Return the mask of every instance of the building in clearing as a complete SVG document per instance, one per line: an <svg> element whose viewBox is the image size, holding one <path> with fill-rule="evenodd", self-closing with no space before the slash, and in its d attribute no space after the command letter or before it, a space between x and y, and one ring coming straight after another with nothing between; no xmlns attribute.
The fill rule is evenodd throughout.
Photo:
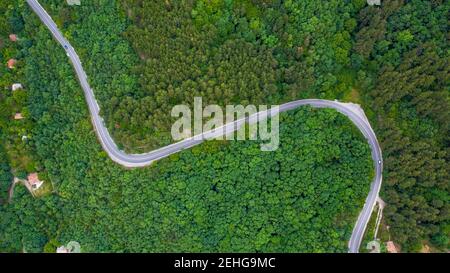
<svg viewBox="0 0 450 273"><path fill-rule="evenodd" d="M375 5L380 6L381 4L381 0L367 0L368 5L372 6Z"/></svg>
<svg viewBox="0 0 450 273"><path fill-rule="evenodd" d="M14 117L15 120L20 120L24 118L22 114L23 113L16 113Z"/></svg>
<svg viewBox="0 0 450 273"><path fill-rule="evenodd" d="M32 173L28 175L27 179L28 183L32 190L36 190L41 187L44 182L44 181L39 180L38 175L37 173Z"/></svg>
<svg viewBox="0 0 450 273"><path fill-rule="evenodd" d="M67 4L71 6L76 5L81 5L81 1L79 0L67 0Z"/></svg>
<svg viewBox="0 0 450 273"><path fill-rule="evenodd" d="M10 41L15 42L18 40L18 39L16 34L10 34L9 37Z"/></svg>
<svg viewBox="0 0 450 273"><path fill-rule="evenodd" d="M23 89L23 87L21 83L14 83L11 88L13 92L14 91L19 90L19 89Z"/></svg>
<svg viewBox="0 0 450 273"><path fill-rule="evenodd" d="M386 248L389 253L398 253L398 251L393 241L388 241L386 244Z"/></svg>
<svg viewBox="0 0 450 273"><path fill-rule="evenodd" d="M56 251L58 253L81 253L81 246L78 242L74 241L70 241L65 247L64 245L57 248Z"/></svg>
<svg viewBox="0 0 450 273"><path fill-rule="evenodd" d="M64 246L61 246L56 249L56 253L70 253L70 250Z"/></svg>
<svg viewBox="0 0 450 273"><path fill-rule="evenodd" d="M17 62L17 60L13 59L9 59L7 63L7 67L10 69L13 69L15 65Z"/></svg>

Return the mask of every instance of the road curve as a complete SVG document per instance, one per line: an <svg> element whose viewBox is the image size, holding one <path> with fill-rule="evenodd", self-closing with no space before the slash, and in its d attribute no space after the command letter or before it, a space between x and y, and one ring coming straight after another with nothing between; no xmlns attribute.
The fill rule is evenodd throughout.
<svg viewBox="0 0 450 273"><path fill-rule="evenodd" d="M61 33L54 22L37 0L27 0L28 4L31 8L51 32L54 37L64 48L74 68L85 95L93 125L99 140L103 148L112 160L121 165L128 167L141 167L146 166L155 161L196 145L201 143L206 139L234 132L238 128L246 122L252 123L262 118L270 117L273 114L269 111L263 111L255 114L246 119L240 119L216 129L204 133L158 149L144 154L127 154L118 148L108 131L101 116L99 114L100 109L93 92L87 80L87 76L82 66L79 58L74 49ZM317 99L308 99L289 102L279 106L279 112L289 111L303 105L307 105L317 108L332 108L348 117L359 129L368 141L370 146L375 169L375 176L371 186L363 208L359 215L348 244L349 252L354 253L358 252L365 230L370 218L379 193L382 181L382 173L383 163L381 150L374 132L362 109L358 105L349 103L343 103L336 101L323 100Z"/></svg>

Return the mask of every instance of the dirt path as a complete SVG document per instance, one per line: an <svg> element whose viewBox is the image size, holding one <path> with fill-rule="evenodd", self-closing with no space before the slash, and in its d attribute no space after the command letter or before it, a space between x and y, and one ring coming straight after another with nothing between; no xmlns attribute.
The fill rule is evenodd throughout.
<svg viewBox="0 0 450 273"><path fill-rule="evenodd" d="M30 191L33 196L34 196L33 192L28 188L28 183L26 183L26 180L20 179L16 177L14 177L13 182L11 184L10 188L8 190L8 203L10 204L12 201L15 186L19 183L21 183L27 187Z"/></svg>
<svg viewBox="0 0 450 273"><path fill-rule="evenodd" d="M18 182L18 180L15 176L14 179L12 183L11 184L11 185L8 190L8 204L10 204L12 200L13 195L15 186Z"/></svg>

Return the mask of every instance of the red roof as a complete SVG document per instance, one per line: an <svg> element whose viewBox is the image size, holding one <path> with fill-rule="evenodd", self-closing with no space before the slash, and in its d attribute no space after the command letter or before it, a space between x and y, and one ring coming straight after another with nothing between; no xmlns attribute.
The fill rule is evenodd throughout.
<svg viewBox="0 0 450 273"><path fill-rule="evenodd" d="M17 35L15 34L10 34L9 37L10 40L14 42L18 41L17 40Z"/></svg>
<svg viewBox="0 0 450 273"><path fill-rule="evenodd" d="M14 65L15 65L17 61L15 59L11 59L9 60L8 60L7 64L8 68L12 69L13 67L14 69Z"/></svg>
<svg viewBox="0 0 450 273"><path fill-rule="evenodd" d="M24 118L22 114L20 113L16 113L14 117L15 120L19 120Z"/></svg>
<svg viewBox="0 0 450 273"><path fill-rule="evenodd" d="M393 241L388 241L386 244L386 248L389 253L398 253L398 251Z"/></svg>
<svg viewBox="0 0 450 273"><path fill-rule="evenodd" d="M38 174L36 173L32 173L28 175L28 181L31 185L39 183L40 181L38 177Z"/></svg>

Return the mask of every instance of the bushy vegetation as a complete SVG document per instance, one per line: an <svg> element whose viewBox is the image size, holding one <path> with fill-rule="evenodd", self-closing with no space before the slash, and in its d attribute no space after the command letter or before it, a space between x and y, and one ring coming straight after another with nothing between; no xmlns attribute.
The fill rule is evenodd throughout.
<svg viewBox="0 0 450 273"><path fill-rule="evenodd" d="M297 1L293 0L155 1L82 1L82 6L68 7L64 1L42 0L44 5L78 52L100 105L108 127L117 142L127 151L142 152L170 143L171 107L181 103L192 104L193 96L202 96L205 104L273 104L303 98L320 98L350 100L362 104L382 145L385 169L381 196L387 203L384 223L390 226L391 238L406 251L417 251L424 241L448 250L449 237L448 140L449 133L448 64L449 53L447 33L449 2L440 0L382 1L382 7L369 7L365 0ZM372 176L367 146L348 120L333 111L302 109L282 115L281 149L272 154L261 153L256 142L208 143L159 162L153 167L137 170L125 170L111 163L95 139L82 92L64 53L45 28L23 3L4 7L9 22L0 20L1 28L24 33L20 51L2 50L2 57L17 56L22 66L28 95L16 104L18 98L1 99L6 107L26 106L31 137L27 145L39 159L31 165L8 157L4 170L34 168L45 170L58 189L58 195L32 200L21 187L13 204L2 208L0 250L21 251L23 245L27 251L49 251L54 245L47 242L78 240L87 251L343 251ZM1 82L8 86L14 78L3 72ZM6 147L7 152L21 146L17 143ZM10 119L9 111L0 122Z"/></svg>
<svg viewBox="0 0 450 273"><path fill-rule="evenodd" d="M23 60L24 54L21 48L27 43L21 36L24 32L24 23L20 11L20 3L10 4L3 1L0 5L0 12L4 15L0 19L0 113L0 203L4 203L8 200L7 192L13 180L13 175L21 178L25 178L28 172L43 171L42 166L35 156L35 151L30 140L30 134L33 129L34 123L29 117L28 96L24 82L24 64ZM7 67L7 61L15 58L17 62L12 69ZM24 87L13 91L11 86L15 83L19 83ZM15 120L14 117L16 113L20 113L24 119ZM9 38L9 34L16 34L17 41L14 41Z"/></svg>
<svg viewBox="0 0 450 273"><path fill-rule="evenodd" d="M359 209L363 203L373 174L369 146L347 118L332 110L316 110L305 108L283 114L280 121L281 147L275 154L261 152L258 142L210 142L170 157L149 168L126 170L111 162L102 150L91 127L82 92L78 86L63 51L51 38L35 17L30 17L27 26L34 45L27 49L27 72L31 103L37 105L31 113L36 122L34 136L37 152L58 188L55 195L33 200L22 188L18 189L13 204L2 207L2 251L21 251L23 246L26 251L50 251L54 241L65 242L72 240L79 241L85 251L251 251L318 251L346 251L346 243ZM48 56L47 50L55 53Z"/></svg>
<svg viewBox="0 0 450 273"><path fill-rule="evenodd" d="M448 248L448 241L450 229L450 212L448 148L450 111L449 106L449 62L447 33L449 1L416 1L405 2L401 1L391 1L384 5L382 9L366 9L361 12L358 20L363 22L356 33L355 60L359 60L355 67L371 75L367 84L367 104L376 114L376 123L385 161L384 185L382 196L388 204L385 211L386 219L393 237L407 251L420 251L424 238L444 249Z"/></svg>

